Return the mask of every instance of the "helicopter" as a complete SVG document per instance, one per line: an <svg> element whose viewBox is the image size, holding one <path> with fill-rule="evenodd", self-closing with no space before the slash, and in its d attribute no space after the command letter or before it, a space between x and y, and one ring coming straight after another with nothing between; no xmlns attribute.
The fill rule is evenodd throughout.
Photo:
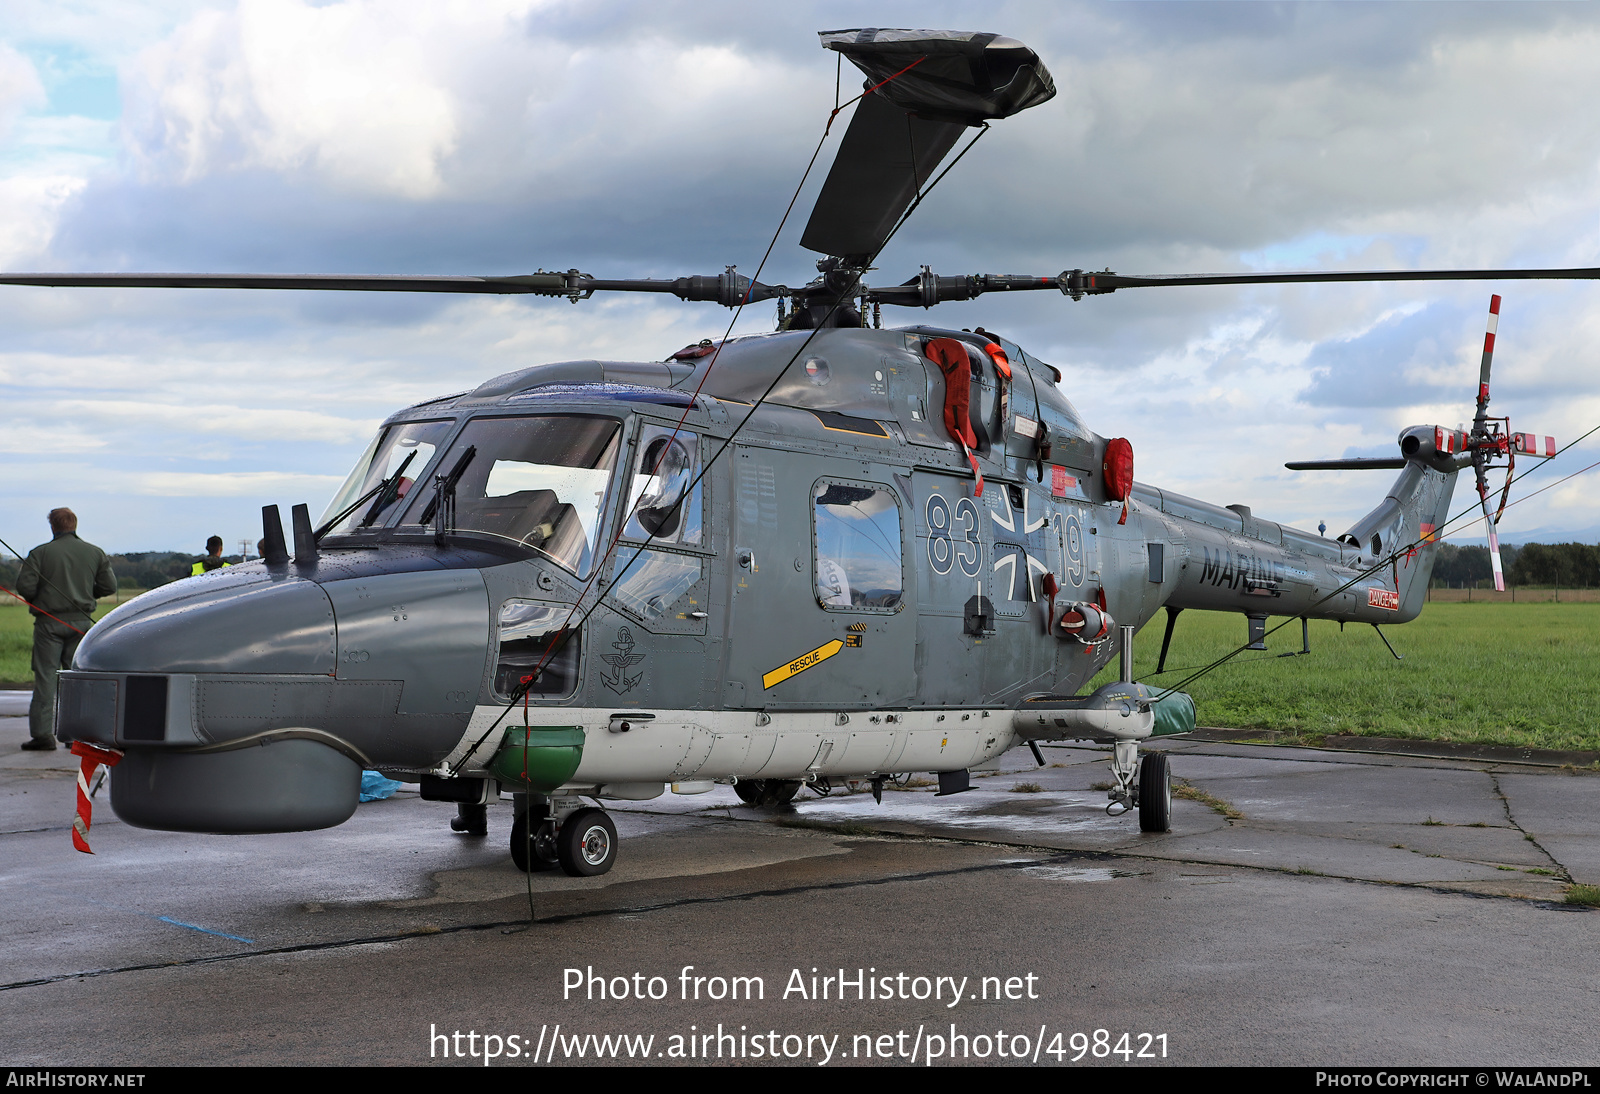
<svg viewBox="0 0 1600 1094"><path fill-rule="evenodd" d="M1020 744L1084 739L1112 745L1108 814L1136 813L1143 832L1171 829L1171 774L1166 754L1139 745L1196 724L1190 698L1132 679L1132 635L1166 609L1163 661L1181 610L1237 612L1257 646L1271 616L1391 625L1418 616L1458 475L1471 467L1492 529L1490 469L1554 448L1488 415L1491 329L1472 430L1408 426L1393 457L1291 464L1400 471L1370 514L1333 540L1135 481L1132 443L1095 434L1066 394L1066 375L1000 334L919 324L884 329L882 307L930 307L996 292L1051 291L1076 300L1134 288L1312 282L1600 277L1600 270L1473 270L1134 276L1072 269L1053 275L919 273L894 285L866 281L882 247L986 126L1054 96L1049 70L1025 44L996 34L869 28L822 32L821 44L853 62L867 78L800 243L821 256L816 279L797 286L763 284L735 270L666 280L597 278L576 269L497 277L204 274L4 274L2 284L521 294L582 301L597 292L650 292L735 308L775 301L778 330L687 345L657 362L573 360L523 368L390 414L318 521L296 504L287 538L276 505L263 508L263 559L161 587L118 607L91 630L60 680L56 734L93 765L115 765L110 805L130 826L223 834L301 831L337 826L354 813L364 769L419 783L424 799L457 804L456 830L481 832L486 805L507 792L515 802L510 854L518 866L592 877L612 868L619 839L601 803L705 792L724 782L749 803L787 803L803 787L854 779L881 791L900 772L936 773L941 797L971 790L971 771ZM1080 692L1120 655L1121 680ZM87 850L87 799L80 793L79 849Z"/></svg>

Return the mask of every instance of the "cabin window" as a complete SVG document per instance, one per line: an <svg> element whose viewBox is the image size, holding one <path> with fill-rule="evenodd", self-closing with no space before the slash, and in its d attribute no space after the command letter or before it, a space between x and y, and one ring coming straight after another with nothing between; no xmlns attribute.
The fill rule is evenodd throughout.
<svg viewBox="0 0 1600 1094"><path fill-rule="evenodd" d="M471 447L474 451L456 486L456 531L482 534L518 544L542 554L578 576L586 577L592 567L605 493L619 455L621 426L615 419L575 415L481 418L469 421L439 465L439 473L451 474ZM419 490L404 519L407 524L424 525L433 512L436 491L431 483Z"/></svg>
<svg viewBox="0 0 1600 1094"><path fill-rule="evenodd" d="M369 446L319 521L319 526L339 518L327 534L340 535L383 523L395 510L397 503L408 497L414 485L422 476L453 424L449 419L398 423L384 427ZM398 472L400 476L390 488L362 501L364 497Z"/></svg>
<svg viewBox="0 0 1600 1094"><path fill-rule="evenodd" d="M613 568L613 581L608 594L637 617L648 622L665 618L692 587L700 580L703 564L701 557L663 551L618 547Z"/></svg>
<svg viewBox="0 0 1600 1094"><path fill-rule="evenodd" d="M494 690L501 697L508 698L515 693L524 677L533 676L537 667L543 665L527 694L534 699L562 698L572 694L576 686L580 649L579 633L574 632L560 642L561 631L572 612L571 607L528 600L512 599L504 602L499 613L499 650L494 679Z"/></svg>
<svg viewBox="0 0 1600 1094"><path fill-rule="evenodd" d="M702 527L699 438L692 432L646 423L640 433L624 538L670 544L697 546L702 543Z"/></svg>
<svg viewBox="0 0 1600 1094"><path fill-rule="evenodd" d="M818 482L813 491L813 517L816 597L820 606L828 610L893 612L899 608L903 591L903 574L900 507L894 491L882 485L824 480Z"/></svg>

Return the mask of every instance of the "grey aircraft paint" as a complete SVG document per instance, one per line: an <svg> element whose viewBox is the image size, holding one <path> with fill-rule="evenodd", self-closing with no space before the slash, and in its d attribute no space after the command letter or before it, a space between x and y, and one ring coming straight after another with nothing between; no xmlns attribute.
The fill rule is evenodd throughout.
<svg viewBox="0 0 1600 1094"><path fill-rule="evenodd" d="M803 781L937 771L942 794L967 790L967 771L1020 741L1072 737L1114 742L1112 808L1139 808L1141 828L1166 830L1171 791L1164 753L1139 760L1138 741L1193 722L1193 704L1128 679L1079 693L1160 608L1232 611L1249 617L1252 635L1268 615L1388 623L1417 616L1458 472L1508 455L1509 436L1486 418L1491 338L1481 368L1478 416L1470 435L1422 425L1401 433L1399 458L1321 464L1399 468L1398 479L1372 512L1335 541L1133 481L1128 443L1094 434L1067 397L1072 380L1002 337L926 326L877 330L882 305L920 307L1002 291L1057 291L1073 299L1154 286L1436 279L1600 278L1600 269L1399 271L1135 277L1070 269L1055 276L921 273L894 285L864 281L895 226L916 207L940 158L981 127L1054 96L1052 76L1026 45L990 33L862 29L821 35L870 77L802 240L824 254L805 286L766 285L737 274L606 281L575 270L491 277L204 274L2 274L0 284L531 294L582 300L598 291L654 292L730 306L776 299L778 331L682 349L663 362L570 361L526 368L392 415L316 531L297 506L292 561L271 506L265 560L188 579L123 604L90 632L61 683L57 736L122 751L112 806L134 825L225 832L314 829L349 817L362 767L422 780L424 794L480 810L497 783L521 787L512 854L526 867L557 858L570 873L602 873L614 856L615 829L577 797L636 799L733 780L746 800L786 800Z"/></svg>

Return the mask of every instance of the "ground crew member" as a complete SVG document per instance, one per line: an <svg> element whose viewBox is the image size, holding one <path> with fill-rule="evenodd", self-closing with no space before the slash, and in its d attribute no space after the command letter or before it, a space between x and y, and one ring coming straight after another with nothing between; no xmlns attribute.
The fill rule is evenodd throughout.
<svg viewBox="0 0 1600 1094"><path fill-rule="evenodd" d="M35 619L32 658L34 690L29 712L30 740L21 746L24 750L54 750L56 746L53 734L58 670L70 667L80 640L91 625L97 598L114 594L118 585L105 551L77 537L77 518L69 508L57 508L47 515L54 539L33 549L24 561L17 582L17 592L28 604Z"/></svg>
<svg viewBox="0 0 1600 1094"><path fill-rule="evenodd" d="M221 537L214 535L207 540L206 545L208 553L205 557L193 564L190 576L197 576L215 569L226 567L232 565L222 560L221 554L224 543Z"/></svg>

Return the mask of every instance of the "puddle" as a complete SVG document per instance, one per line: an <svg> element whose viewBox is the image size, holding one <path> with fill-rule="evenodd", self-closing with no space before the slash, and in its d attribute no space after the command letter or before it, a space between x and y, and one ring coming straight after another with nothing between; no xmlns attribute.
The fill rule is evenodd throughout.
<svg viewBox="0 0 1600 1094"><path fill-rule="evenodd" d="M1130 876L1109 868L1084 868L1049 865L1041 865L1022 869L1022 873L1043 880L1063 882L1087 882L1108 881L1120 876Z"/></svg>
<svg viewBox="0 0 1600 1094"><path fill-rule="evenodd" d="M1001 829L1012 832L1065 833L1105 829L1114 822L1104 815L1104 802L1092 796L1047 792L1029 796L1030 801L997 803L989 800L968 804L959 801L909 802L887 799L881 807L870 801L807 802L800 815L821 821L900 822L935 827L973 829ZM1026 811L1008 811L1020 805L1030 806Z"/></svg>

